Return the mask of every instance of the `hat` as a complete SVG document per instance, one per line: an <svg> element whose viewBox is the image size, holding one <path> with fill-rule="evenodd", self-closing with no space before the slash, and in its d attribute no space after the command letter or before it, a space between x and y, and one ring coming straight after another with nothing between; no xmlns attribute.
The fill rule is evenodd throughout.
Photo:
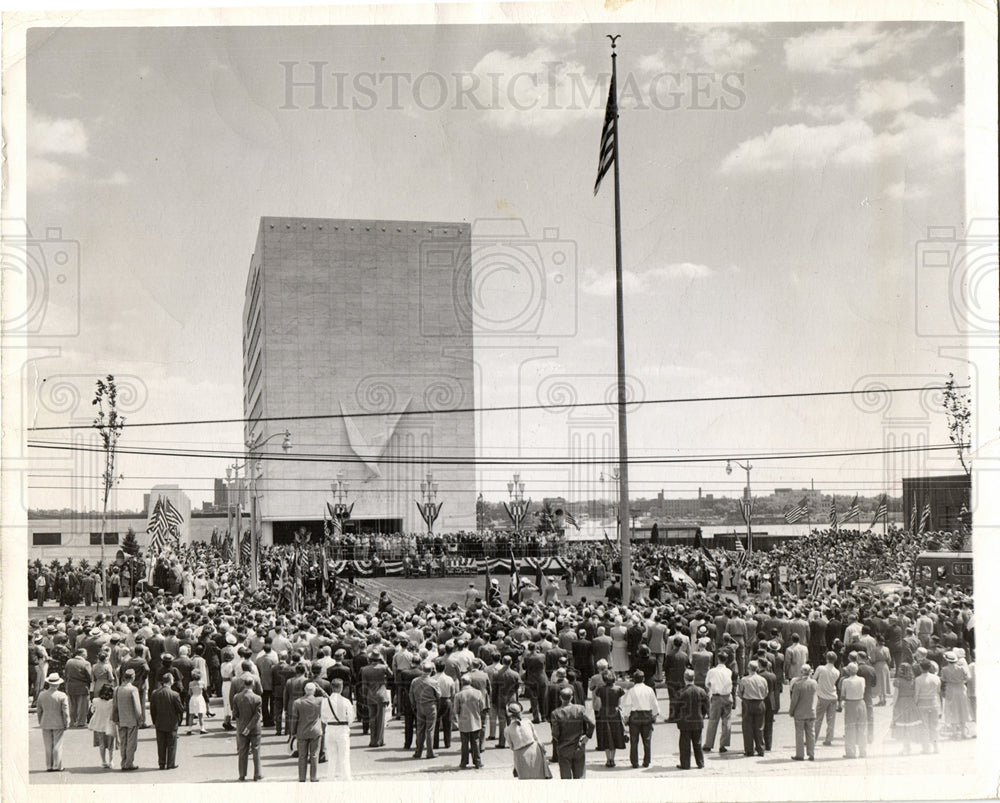
<svg viewBox="0 0 1000 803"><path fill-rule="evenodd" d="M235 645L237 642L237 640L233 633L230 632L226 634L226 643L230 645Z"/></svg>
<svg viewBox="0 0 1000 803"><path fill-rule="evenodd" d="M509 715L513 716L522 713L523 709L521 705L516 702L512 702L507 706L506 710Z"/></svg>
<svg viewBox="0 0 1000 803"><path fill-rule="evenodd" d="M772 640L767 643L767 648L774 652L780 651L781 647L780 643L776 640Z"/></svg>
<svg viewBox="0 0 1000 803"><path fill-rule="evenodd" d="M94 627L89 631L89 635L94 637L99 636L103 633L100 627Z"/></svg>
<svg viewBox="0 0 1000 803"><path fill-rule="evenodd" d="M949 652L944 653L944 659L950 663L957 663L957 658L956 654L952 651L947 651Z"/></svg>
<svg viewBox="0 0 1000 803"><path fill-rule="evenodd" d="M62 677L57 673L50 673L46 678L46 683L53 686L62 684L64 682Z"/></svg>

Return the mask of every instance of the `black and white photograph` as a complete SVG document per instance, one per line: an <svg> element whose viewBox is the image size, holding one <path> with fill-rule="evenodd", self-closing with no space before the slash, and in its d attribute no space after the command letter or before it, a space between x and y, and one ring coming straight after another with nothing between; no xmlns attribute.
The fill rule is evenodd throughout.
<svg viewBox="0 0 1000 803"><path fill-rule="evenodd" d="M269 798L289 794L390 796L395 799L959 800L997 796L997 582L1000 521L996 4L651 4L608 2L3 12L2 417L2 796L15 800L97 796Z"/></svg>

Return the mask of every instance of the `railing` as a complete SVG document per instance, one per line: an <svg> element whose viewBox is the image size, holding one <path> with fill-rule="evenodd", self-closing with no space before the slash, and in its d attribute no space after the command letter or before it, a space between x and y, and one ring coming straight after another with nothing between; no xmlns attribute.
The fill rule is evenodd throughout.
<svg viewBox="0 0 1000 803"><path fill-rule="evenodd" d="M438 545L433 543L418 544L414 550L409 544L397 543L380 546L340 544L331 546L329 552L333 560L371 560L376 554L381 561L398 561L408 557L418 560L432 560L451 557L481 559L486 558L509 558L513 552L514 558L532 558L553 557L559 554L559 546L555 544L544 544L528 542L513 543L502 541L485 542L446 543Z"/></svg>

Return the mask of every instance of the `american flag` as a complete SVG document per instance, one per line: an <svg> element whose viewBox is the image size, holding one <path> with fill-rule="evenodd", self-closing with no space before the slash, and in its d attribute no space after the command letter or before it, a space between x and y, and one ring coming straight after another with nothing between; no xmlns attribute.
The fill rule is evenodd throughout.
<svg viewBox="0 0 1000 803"><path fill-rule="evenodd" d="M887 520L888 509L887 504L887 495L883 494L877 507L872 521L871 528L873 529L880 518Z"/></svg>
<svg viewBox="0 0 1000 803"><path fill-rule="evenodd" d="M740 498L740 510L745 523L750 524L753 512L754 504L755 500L751 498Z"/></svg>
<svg viewBox="0 0 1000 803"><path fill-rule="evenodd" d="M838 531L839 527L838 515L836 506L835 497L831 499L830 512L830 525L832 530Z"/></svg>
<svg viewBox="0 0 1000 803"><path fill-rule="evenodd" d="M185 519L173 504L169 498L161 496L160 501L168 527L178 529Z"/></svg>
<svg viewBox="0 0 1000 803"><path fill-rule="evenodd" d="M163 550L165 543L165 536L168 530L168 526L162 503L162 497L160 497L155 504L146 530L149 537L149 549L151 553L158 553Z"/></svg>
<svg viewBox="0 0 1000 803"><path fill-rule="evenodd" d="M746 554L746 550L741 540L739 535L735 535L735 549L737 553L740 564L742 565L742 561Z"/></svg>
<svg viewBox="0 0 1000 803"><path fill-rule="evenodd" d="M244 534L241 540L241 562L244 562L249 565L250 564L252 552L251 539L251 534L249 529Z"/></svg>
<svg viewBox="0 0 1000 803"><path fill-rule="evenodd" d="M594 189L595 197L599 189L602 179L611 168L614 162L616 120L618 115L617 106L616 70L613 68L604 124L601 139L599 157L599 167Z"/></svg>
<svg viewBox="0 0 1000 803"><path fill-rule="evenodd" d="M800 501L787 512L783 515L788 524L792 524L801 520L807 516L809 512L807 504L807 497L803 497Z"/></svg>
<svg viewBox="0 0 1000 803"><path fill-rule="evenodd" d="M855 518L860 518L860 509L858 501L858 495L856 494L849 507L848 510L841 521L846 522Z"/></svg>
<svg viewBox="0 0 1000 803"><path fill-rule="evenodd" d="M921 515L919 525L918 534L923 533L927 528L930 523L931 515L931 509L929 501L925 506Z"/></svg>
<svg viewBox="0 0 1000 803"><path fill-rule="evenodd" d="M516 562L512 550L511 552L510 573L511 575L509 591L509 600L515 600L520 590L521 581Z"/></svg>
<svg viewBox="0 0 1000 803"><path fill-rule="evenodd" d="M918 521L917 516L917 503L915 498L914 500L913 507L910 522L910 531L913 535L917 533L917 525Z"/></svg>
<svg viewBox="0 0 1000 803"><path fill-rule="evenodd" d="M566 522L574 526L578 531L581 529L575 518L569 511L564 511L564 518Z"/></svg>

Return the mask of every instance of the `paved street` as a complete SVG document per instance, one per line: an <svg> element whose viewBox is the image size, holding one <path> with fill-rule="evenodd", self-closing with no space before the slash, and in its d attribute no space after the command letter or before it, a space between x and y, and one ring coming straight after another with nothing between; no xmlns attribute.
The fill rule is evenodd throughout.
<svg viewBox="0 0 1000 803"><path fill-rule="evenodd" d="M830 748L818 744L816 762L803 764L789 760L794 752L794 730L791 720L784 711L776 717L772 751L762 758L744 758L738 714L734 715L733 736L728 754L707 753L705 771L683 772L677 769L677 731L675 725L657 724L654 731L652 765L647 769L631 769L626 751L619 751L614 770L604 767L604 754L593 749L592 739L587 768L588 777L629 780L654 777L709 776L718 780L752 776L756 779L803 774L829 776L902 776L940 772L958 776L976 773L975 740L941 740L939 755L923 756L918 745L912 756L901 755L901 745L888 736L892 706L875 707L875 738L866 759L843 758L843 721L838 717L835 742ZM187 735L182 728L178 751L178 771L157 770L155 736L151 729L140 731L137 759L139 771L126 773L117 770L102 769L89 730L68 731L64 740L64 773L45 773L41 733L33 712L30 716L29 747L30 782L52 784L104 784L222 782L237 780L235 736L221 729L221 715L207 721L208 734ZM459 771L460 741L456 732L450 749L441 749L434 760L416 760L403 747L402 721L387 722L386 747L370 750L358 724L352 725L351 756L354 780L381 780L424 779L473 781L508 780L512 777L511 751L496 749L496 742L487 742L482 770ZM285 738L272 735L262 738L263 783L292 782L297 779L296 760L287 756ZM535 726L543 742L548 743L549 726L545 723ZM658 689L662 710L666 711L666 689ZM215 699L212 709L221 711L221 702ZM782 700L783 710L787 705L787 687ZM558 778L558 768L552 764L553 773ZM328 765L320 765L321 775Z"/></svg>

